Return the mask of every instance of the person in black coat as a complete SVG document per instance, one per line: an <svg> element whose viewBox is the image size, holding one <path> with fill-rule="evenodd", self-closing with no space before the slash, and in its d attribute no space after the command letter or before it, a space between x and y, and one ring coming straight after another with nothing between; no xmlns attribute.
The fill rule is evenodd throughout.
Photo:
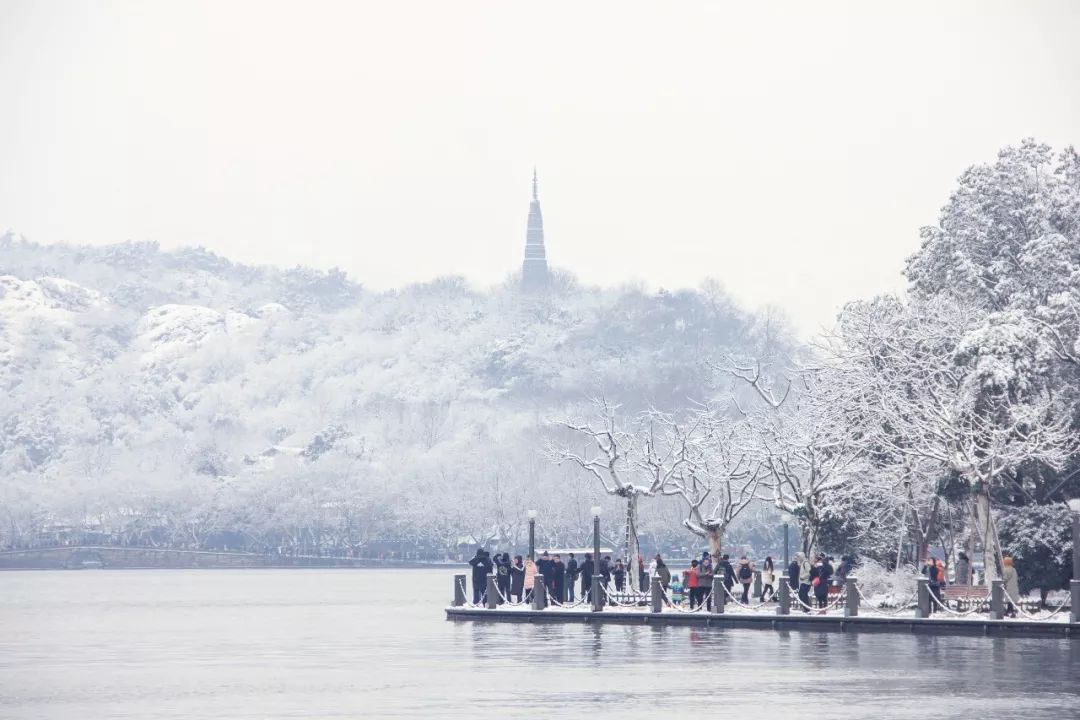
<svg viewBox="0 0 1080 720"><path fill-rule="evenodd" d="M482 547L477 549L475 556L468 562L472 567L473 604L481 604L486 597L487 575L492 572L493 566L489 553Z"/></svg>
<svg viewBox="0 0 1080 720"><path fill-rule="evenodd" d="M730 596L730 594L735 582L735 572L729 558L729 554L724 554L721 558L719 565L719 570L723 571L723 583Z"/></svg>
<svg viewBox="0 0 1080 720"><path fill-rule="evenodd" d="M799 587L799 577L800 567L797 559L793 559L787 568L788 584L792 591L797 592Z"/></svg>
<svg viewBox="0 0 1080 720"><path fill-rule="evenodd" d="M548 552L544 551L536 562L538 574L542 575L543 579L544 585L548 592L554 594L553 587L553 562Z"/></svg>
<svg viewBox="0 0 1080 720"><path fill-rule="evenodd" d="M516 555L509 569L510 577L510 593L509 597L516 598L513 602L522 602L524 591L524 579L525 571L523 563L523 557L520 555Z"/></svg>
<svg viewBox="0 0 1080 720"><path fill-rule="evenodd" d="M933 599L936 599L938 603L941 603L941 581L940 572L934 557L930 555L927 559L922 572L928 579L928 588L930 595L934 596L929 605L929 613L933 614L937 611L936 604Z"/></svg>
<svg viewBox="0 0 1080 720"><path fill-rule="evenodd" d="M612 561L610 556L604 556L600 562L599 571L601 578L602 587L606 597L607 590L611 584L613 566ZM615 604L609 598L607 604L611 605Z"/></svg>
<svg viewBox="0 0 1080 720"><path fill-rule="evenodd" d="M832 566L824 556L819 556L818 562L811 571L812 584L815 577L818 581L814 588L815 596L818 608L824 611L828 603L828 591L833 572Z"/></svg>
<svg viewBox="0 0 1080 720"><path fill-rule="evenodd" d="M552 579L550 586L552 595L557 602L561 603L565 601L565 581L566 575L565 571L566 567L563 563L560 555L555 554L551 565Z"/></svg>
<svg viewBox="0 0 1080 720"><path fill-rule="evenodd" d="M570 559L566 561L566 597L570 602L574 602L574 584L577 580L578 573L580 569L578 566L577 558L574 557L574 553L570 553Z"/></svg>
<svg viewBox="0 0 1080 720"><path fill-rule="evenodd" d="M591 553L585 553L584 559L579 568L579 572L581 579L581 594L583 599L590 599L590 595L593 575L595 574L593 558Z"/></svg>
<svg viewBox="0 0 1080 720"><path fill-rule="evenodd" d="M620 592L624 591L626 573L626 569L621 559L615 561L615 564L612 572L614 579L616 590Z"/></svg>
<svg viewBox="0 0 1080 720"><path fill-rule="evenodd" d="M545 550L536 561L537 567L537 572L544 576L545 585L549 584L551 573L551 567L552 561L549 553Z"/></svg>
<svg viewBox="0 0 1080 720"><path fill-rule="evenodd" d="M836 576L841 585L843 585L854 566L854 558L848 554L841 557L841 563L837 571Z"/></svg>
<svg viewBox="0 0 1080 720"><path fill-rule="evenodd" d="M504 552L500 555L496 555L494 561L497 587L500 594L498 601L499 605L509 600L511 582L510 571L511 563L509 554Z"/></svg>

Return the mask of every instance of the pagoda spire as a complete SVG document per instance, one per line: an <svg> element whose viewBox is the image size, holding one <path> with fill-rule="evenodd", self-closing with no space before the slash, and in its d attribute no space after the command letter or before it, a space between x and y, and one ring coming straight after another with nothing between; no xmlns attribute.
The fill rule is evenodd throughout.
<svg viewBox="0 0 1080 720"><path fill-rule="evenodd" d="M538 180L535 165L532 181L532 195L528 217L525 252L523 264L522 286L525 291L536 291L547 287L549 280L549 275L545 249L542 214L538 197Z"/></svg>

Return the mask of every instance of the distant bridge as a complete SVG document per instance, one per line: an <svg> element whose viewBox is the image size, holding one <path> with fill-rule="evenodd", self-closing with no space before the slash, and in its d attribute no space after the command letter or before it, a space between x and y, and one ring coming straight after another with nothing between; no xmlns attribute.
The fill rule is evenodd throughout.
<svg viewBox="0 0 1080 720"><path fill-rule="evenodd" d="M0 570L7 569L167 568L248 568L271 567L397 567L427 565L431 563L423 563L340 557L301 556L215 551L204 551L161 548L114 546L56 546L21 550L0 551Z"/></svg>

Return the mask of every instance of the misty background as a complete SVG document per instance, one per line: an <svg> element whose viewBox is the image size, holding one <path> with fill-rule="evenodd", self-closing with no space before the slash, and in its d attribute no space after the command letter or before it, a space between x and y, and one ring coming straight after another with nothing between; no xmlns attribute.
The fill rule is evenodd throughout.
<svg viewBox="0 0 1080 720"><path fill-rule="evenodd" d="M838 3L687 3L661 8L642 3L322 3L302 7L279 2L43 3L15 1L0 6L0 82L6 111L0 114L0 225L40 243L110 244L129 240L158 242L165 249L202 245L237 262L341 269L368 288L385 289L453 274L481 287L500 282L519 265L532 167L538 165L550 261L591 284L614 286L635 280L650 289L696 287L705 276L715 276L743 305L780 305L804 335L829 324L843 301L903 287L898 267L918 246L917 227L932 222L962 169L1029 135L1062 148L1080 123L1080 55L1074 36L1080 9L1072 2Z"/></svg>

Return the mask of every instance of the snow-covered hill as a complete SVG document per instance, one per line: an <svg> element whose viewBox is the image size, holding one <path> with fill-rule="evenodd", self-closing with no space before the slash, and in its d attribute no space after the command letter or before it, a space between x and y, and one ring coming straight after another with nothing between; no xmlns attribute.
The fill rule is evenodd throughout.
<svg viewBox="0 0 1080 720"><path fill-rule="evenodd" d="M758 342L755 322L711 284L700 291L651 294L633 288L605 291L580 287L566 276L548 298L522 297L515 283L481 292L452 277L385 293L368 293L340 273L240 266L201 250L165 252L148 243L98 248L36 245L9 235L0 240L0 383L7 399L0 407L0 544L52 528L91 527L113 535L196 545L224 537L250 545L353 545L375 537L423 538L433 542L492 531L492 515L548 505L552 524L565 512L566 472L540 456L549 417L565 413L599 390L633 405L669 406L709 394L706 360L728 349Z"/></svg>

